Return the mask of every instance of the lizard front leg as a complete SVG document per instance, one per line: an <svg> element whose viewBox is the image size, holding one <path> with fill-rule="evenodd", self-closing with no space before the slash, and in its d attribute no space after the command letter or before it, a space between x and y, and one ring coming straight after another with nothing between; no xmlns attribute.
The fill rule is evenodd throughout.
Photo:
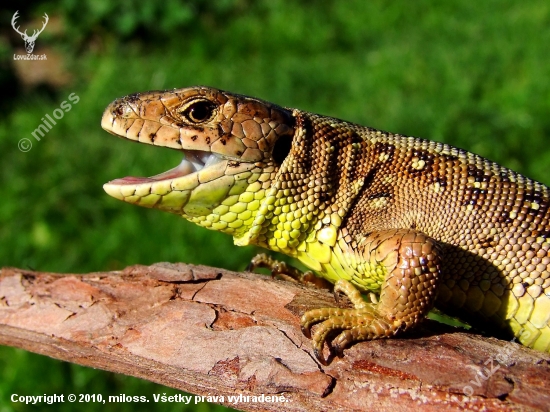
<svg viewBox="0 0 550 412"><path fill-rule="evenodd" d="M361 238L359 242L360 246L356 252L354 266L356 273L352 280L360 286L361 280L379 276L381 270L385 275L380 290L379 302L371 303L364 301L360 293L348 280L340 279L335 284L335 294L343 291L354 305L354 309L322 308L308 311L301 318L302 331L309 337L312 325L322 322L315 330L312 338L315 355L322 363L326 363L322 353L323 344L330 332L341 331L339 335L332 341L332 345L338 354L348 345L357 341L390 337L419 323L433 306L440 272L440 251L436 242L424 234L414 230L398 229L374 232Z"/></svg>
<svg viewBox="0 0 550 412"><path fill-rule="evenodd" d="M315 287L321 289L332 289L332 285L329 281L314 275L313 271L308 271L304 272L290 265L283 261L276 260L264 253L254 256L245 270L253 272L258 268L265 268L270 270L272 278L277 278L288 281L295 282L306 285Z"/></svg>

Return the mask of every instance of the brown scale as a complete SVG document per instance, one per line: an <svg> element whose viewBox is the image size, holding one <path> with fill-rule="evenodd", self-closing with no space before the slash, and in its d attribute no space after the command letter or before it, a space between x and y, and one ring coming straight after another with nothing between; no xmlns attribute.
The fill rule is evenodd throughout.
<svg viewBox="0 0 550 412"><path fill-rule="evenodd" d="M331 210L336 212L339 205L345 202L346 184L357 179L363 171L361 168L357 169L357 155L362 156L363 150L355 151L351 149L351 145L355 143L365 144L355 133L351 133L347 130L338 129L338 122L336 121L336 127L332 127L326 118L316 118L311 116L309 126L313 128L313 134L317 138L311 143L311 147L304 141L296 151L292 151L292 163L294 168L297 164L304 168L306 174L310 176L309 182L314 182L316 193L315 198L319 201L315 206L322 210L332 205ZM303 119L297 116L299 125L306 123ZM326 148L331 147L333 151L329 153Z"/></svg>
<svg viewBox="0 0 550 412"><path fill-rule="evenodd" d="M397 227L412 227L424 232L442 242L446 259L443 265L444 279L451 280L469 279L471 286L478 285L484 273L492 284L502 283L509 287L512 281L493 266L486 257L494 256L497 245L507 243L502 236L514 226L526 228L525 224L534 221L535 216L541 222L547 218L549 203L547 193L521 187L510 179L518 180L518 175L462 150L455 151L459 155L435 153L425 149L409 147L409 142L400 136L377 134L378 142L366 146L367 155L363 155L357 165L371 176L355 203L355 207L347 214L344 223L345 240L355 247L355 235L392 228L389 222ZM369 206L371 200L385 197L389 204L381 210L374 210ZM427 188L435 183L439 185L440 193L425 197ZM370 130L363 132L354 129L368 141L372 138ZM414 169L411 164L413 159L424 162L423 167ZM498 231L492 235L483 235L483 228L493 228ZM429 219L419 220L407 216L407 211ZM477 211L477 216L465 210L470 205ZM385 152L388 156L385 162L379 161L379 156ZM533 184L526 179L520 182L525 187ZM520 231L514 235L517 239L526 235ZM516 259L516 266L521 268L521 259ZM388 142L380 141L380 136L388 138ZM525 203L539 205L534 207L526 207ZM503 255L502 247L496 256ZM421 140L413 142L420 146ZM497 176L493 171L501 172Z"/></svg>
<svg viewBox="0 0 550 412"><path fill-rule="evenodd" d="M428 151L415 149L409 151L406 161L409 166L406 170L408 175L412 177L422 174L429 176L432 171L432 166L434 162L434 155ZM426 164L420 169L415 169L412 165L413 159L417 161L422 161Z"/></svg>

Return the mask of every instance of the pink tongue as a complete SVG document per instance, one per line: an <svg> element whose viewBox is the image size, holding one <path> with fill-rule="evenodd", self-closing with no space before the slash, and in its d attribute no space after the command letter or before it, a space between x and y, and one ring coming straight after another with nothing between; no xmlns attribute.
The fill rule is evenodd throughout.
<svg viewBox="0 0 550 412"><path fill-rule="evenodd" d="M151 178L137 177L133 177L129 176L131 177L126 177L113 180L108 183L110 184L123 185L128 184L132 184L132 185L144 183L149 183L154 182L157 180Z"/></svg>
<svg viewBox="0 0 550 412"><path fill-rule="evenodd" d="M184 159L178 166L160 174L150 177L127 177L116 179L108 183L113 184L121 185L130 184L134 185L144 183L149 183L164 180L168 180L187 175L196 171L194 165L189 161Z"/></svg>

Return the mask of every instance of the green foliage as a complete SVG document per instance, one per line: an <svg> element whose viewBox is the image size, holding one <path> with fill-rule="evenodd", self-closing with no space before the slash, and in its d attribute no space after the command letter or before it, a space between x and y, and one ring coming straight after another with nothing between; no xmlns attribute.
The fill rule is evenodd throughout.
<svg viewBox="0 0 550 412"><path fill-rule="evenodd" d="M116 2L106 0L94 1L62 0L55 5L67 23L67 33L71 43L77 44L94 36L115 36L122 40L132 39L147 43L157 43L163 38L178 37L186 32L193 32L193 28L201 25L204 21L219 22L232 16L239 4L239 0L223 0L219 1L197 0L168 0L161 2L143 2L136 0L127 0Z"/></svg>
<svg viewBox="0 0 550 412"><path fill-rule="evenodd" d="M55 3L37 3L34 14L60 18L62 28L36 40L61 52L74 79L73 84L50 95L33 90L11 97L0 120L1 185L0 220L0 265L63 272L83 272L122 268L128 265L166 261L182 261L242 270L256 249L234 247L230 237L194 226L178 217L118 202L102 192L102 184L115 178L130 175L153 175L177 165L182 157L176 152L122 141L102 131L99 124L103 108L115 98L132 92L205 84L395 132L447 142L483 155L549 185L550 85L550 3L531 0L521 2L489 0L483 2L439 1L327 1L253 0L140 2L129 0L120 2L63 0ZM0 411L27 411L32 407L9 402L10 393L30 394L55 393L150 394L170 391L135 379L82 368L4 347L0 352ZM39 142L31 136L46 114L50 115L73 92L81 99ZM26 154L16 147L21 138L29 138L34 147ZM139 409L140 404L118 404L112 410ZM74 410L67 404L54 406L56 410ZM10 59L5 44L0 42L0 51ZM32 409L54 410L45 404ZM149 409L168 406L147 404Z"/></svg>

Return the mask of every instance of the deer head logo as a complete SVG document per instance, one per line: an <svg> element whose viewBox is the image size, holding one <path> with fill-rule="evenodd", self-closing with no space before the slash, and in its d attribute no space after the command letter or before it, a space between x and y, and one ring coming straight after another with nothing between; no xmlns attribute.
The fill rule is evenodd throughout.
<svg viewBox="0 0 550 412"><path fill-rule="evenodd" d="M25 47L28 54L32 53L35 45L35 42L40 33L43 31L48 22L49 18L47 14L43 16L45 20L42 27L39 31L34 29L32 36L28 36L26 30L23 33L19 31L19 26L15 27L18 16L18 12L17 10L13 16L11 23L13 28L16 32L20 34L23 39L25 43Z"/></svg>

